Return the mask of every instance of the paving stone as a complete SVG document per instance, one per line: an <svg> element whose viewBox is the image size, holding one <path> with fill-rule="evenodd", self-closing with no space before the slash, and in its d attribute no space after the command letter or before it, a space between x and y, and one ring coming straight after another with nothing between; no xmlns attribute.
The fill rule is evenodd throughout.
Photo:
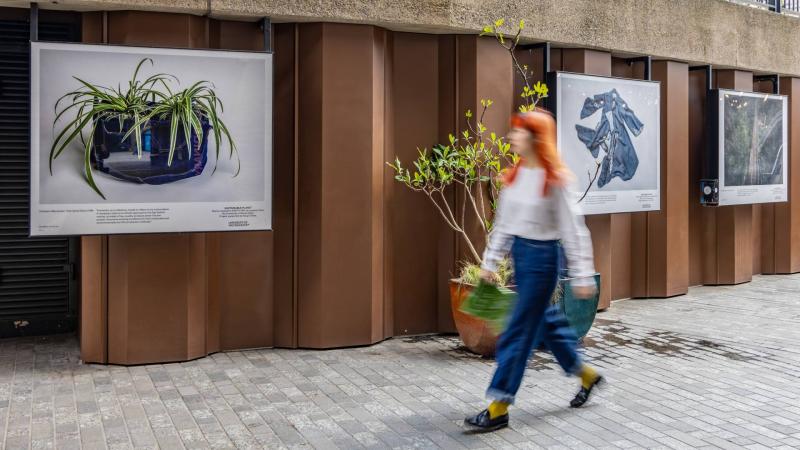
<svg viewBox="0 0 800 450"><path fill-rule="evenodd" d="M724 448L800 448L800 391L795 390L800 354L795 345L800 338L800 276L770 276L740 286L692 288L687 296L660 300L619 301L599 316L583 347L587 359L603 370L609 382L584 409L571 410L566 405L577 388L577 380L564 378L551 355L536 353L512 411L511 428L489 435L465 434L461 420L486 406L483 393L494 369L494 362L465 353L455 336L428 336L392 339L371 347L325 351L270 349L215 354L192 362L132 367L81 365L77 340L71 336L0 339L0 448L116 449L197 448L349 448Z"/></svg>

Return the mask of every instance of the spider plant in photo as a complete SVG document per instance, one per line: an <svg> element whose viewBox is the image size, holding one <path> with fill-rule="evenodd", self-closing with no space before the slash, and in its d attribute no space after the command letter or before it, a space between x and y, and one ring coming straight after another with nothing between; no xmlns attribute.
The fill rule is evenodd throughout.
<svg viewBox="0 0 800 450"><path fill-rule="evenodd" d="M72 77L82 85L77 89L62 96L55 104L56 117L53 122L54 129L59 120L71 111L77 114L62 129L55 138L51 147L49 157L49 171L53 174L53 161L57 158L76 140L80 140L84 150L84 173L87 182L93 190L105 199L105 197L96 184L92 172L92 151L95 129L101 121L118 120L121 128L125 122L139 123L141 117L146 116L149 110L149 104L164 95L153 88L157 84L166 85L167 81L175 78L169 74L155 74L142 81L136 79L144 62L154 63L150 58L144 58L137 65L132 77L125 90L120 86L113 88L90 83L78 77ZM141 158L142 150L142 127L133 127L134 139L138 157ZM88 139L82 132L89 126ZM60 109L61 103L67 103Z"/></svg>
<svg viewBox="0 0 800 450"><path fill-rule="evenodd" d="M154 63L149 57L140 60L126 88L119 87L115 89L87 82L80 78L74 77L80 84L79 88L62 96L55 104L56 117L53 123L54 129L62 118L74 114L54 139L50 152L50 173L53 174L53 162L75 141L80 141L84 151L84 174L87 182L94 191L105 199L94 180L93 168L110 174L108 166L104 168L103 163L109 151L134 151L140 160L144 151L150 152L152 165L159 157L161 149L151 149L151 134L156 130L164 130L165 136L162 141L166 145L167 127L169 143L166 166L172 167L176 150L186 144L187 158L180 157L184 162L191 160L193 151L199 152L204 160L194 175L199 174L205 164L206 146L209 131L213 131L217 160L220 156L222 142L226 141L230 149L230 160L236 153L237 165L234 176L239 174L241 167L237 150L228 127L221 118L224 108L211 83L207 81L199 81L186 89L174 91L173 86L181 82L176 76L165 74L155 74L141 81L137 79L141 68L145 62ZM114 177L136 182L148 182L119 170ZM116 144L107 144L106 139L111 134L123 137L114 137ZM115 122L119 123L111 131L107 127ZM109 150L107 145L112 145L115 150ZM179 133L184 137L180 143ZM176 170L182 170L178 164Z"/></svg>
<svg viewBox="0 0 800 450"><path fill-rule="evenodd" d="M189 88L173 93L166 83L162 83L166 92L159 95L159 101L153 104L144 116L140 118L124 136L123 140L128 138L132 133L136 133L151 120L168 120L170 124L170 141L167 165L171 166L177 146L177 137L181 128L187 147L187 157L191 157L191 134L194 133L198 141L202 141L203 135L202 121L207 120L213 130L217 163L219 159L222 140L227 141L230 150L229 159L237 154L237 168L234 176L238 175L241 167L236 147L228 128L219 115L225 110L222 101L217 97L212 84L207 81L198 81ZM212 173L216 171L216 164Z"/></svg>

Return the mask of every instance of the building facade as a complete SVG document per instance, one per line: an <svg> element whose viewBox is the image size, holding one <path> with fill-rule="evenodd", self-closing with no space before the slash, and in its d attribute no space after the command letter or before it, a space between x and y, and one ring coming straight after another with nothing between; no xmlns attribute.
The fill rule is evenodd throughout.
<svg viewBox="0 0 800 450"><path fill-rule="evenodd" d="M454 331L447 281L453 277L465 249L426 200L396 184L384 161L413 158L419 147L428 147L467 127L462 112L479 109L482 98L496 102L485 121L489 128L506 132L518 90L510 56L490 38L479 37L480 29L500 17L526 21L523 42L550 45L521 48L516 55L537 74L558 71L660 81L661 209L655 212L595 215L586 218L593 235L596 265L603 279L602 308L623 297L670 297L685 294L690 286L745 283L757 274L800 272L800 181L793 176L800 164L800 17L723 0L546 0L481 2L470 0L378 1L62 0L56 4L41 4L33 16L27 2L1 2L0 19L10 27L29 27L34 15L42 41L49 30L62 30L59 40L101 44L262 51L274 51L273 231L264 232L198 233L89 236L59 241L65 261L75 261L74 281L66 284L80 304L64 314L78 317L83 361L128 364L187 360L218 351L258 347L327 348L372 344L393 336ZM703 161L706 156L707 87L781 93L789 97L789 202L704 208L699 204ZM35 323L38 315L16 310L17 319ZM14 245L21 248L32 242L17 232Z"/></svg>

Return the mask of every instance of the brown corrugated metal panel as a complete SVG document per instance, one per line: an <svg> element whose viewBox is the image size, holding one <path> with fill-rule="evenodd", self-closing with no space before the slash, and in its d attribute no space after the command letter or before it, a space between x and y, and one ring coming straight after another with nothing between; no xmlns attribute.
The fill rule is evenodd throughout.
<svg viewBox="0 0 800 450"><path fill-rule="evenodd" d="M208 274L219 274L223 268L223 264L221 258L217 257L207 258L206 269L206 278L207 300L206 317L204 322L207 331L205 336L206 344L206 349L208 353L218 352L222 349L221 342L221 329L220 325L222 315L223 281L222 277L216 276L209 277ZM206 241L206 252L210 255L220 255L221 251L220 247L221 241L216 233L208 233Z"/></svg>
<svg viewBox="0 0 800 450"><path fill-rule="evenodd" d="M208 34L209 20L205 18L186 14L168 14L156 12L138 11L112 11L107 13L107 29L108 43L113 44L164 47L208 48Z"/></svg>
<svg viewBox="0 0 800 450"><path fill-rule="evenodd" d="M661 177L662 211L648 213L648 296L659 297L667 297L684 294L688 291L689 281L689 137L688 99L689 95L688 64L668 61L659 61L653 64L654 79L661 81L662 116Z"/></svg>
<svg viewBox="0 0 800 450"><path fill-rule="evenodd" d="M494 103L488 111L484 119L484 123L488 129L493 130L499 135L506 135L510 128L510 111L514 110L514 101L518 94L514 90L514 82L515 76L511 56L492 37L473 37L477 42L476 48L477 56L477 73L475 91L478 101L473 105L463 105L474 109L472 111L480 111L480 99L491 99ZM468 69L462 66L461 70Z"/></svg>
<svg viewBox="0 0 800 450"><path fill-rule="evenodd" d="M775 260L774 248L775 244L774 240L775 234L775 204L770 203L753 205L753 274L771 274L775 272L774 258ZM771 82L753 82L753 92L773 93L773 86Z"/></svg>
<svg viewBox="0 0 800 450"><path fill-rule="evenodd" d="M108 303L107 292L107 236L82 236L81 241L81 276L80 309L80 334L81 360L85 362L108 363L108 331L107 322L108 318L107 309ZM82 19L82 41L88 43L103 43L103 12L84 13Z"/></svg>
<svg viewBox="0 0 800 450"><path fill-rule="evenodd" d="M800 159L800 78L781 78L781 94L789 96L789 203L775 204L775 247L774 251L775 263L775 272L784 274L800 272L800 207L796 206L800 203Z"/></svg>
<svg viewBox="0 0 800 450"><path fill-rule="evenodd" d="M117 235L108 237L108 362L114 364L136 364L187 360L205 355L205 310L206 306L205 259L205 236L201 234L158 234L154 235Z"/></svg>
<svg viewBox="0 0 800 450"><path fill-rule="evenodd" d="M274 315L273 308L273 234L266 232L207 233L209 242L217 240L217 246L208 246L206 258L209 262L208 281L216 280L216 290L209 292L209 307L213 304L212 298L216 296L218 304L218 321L214 321L210 314L208 322L209 334L219 333L219 350L229 350L273 346Z"/></svg>
<svg viewBox="0 0 800 450"><path fill-rule="evenodd" d="M297 135L299 126L296 115L297 82L297 54L299 50L297 40L298 25L293 24L276 24L274 30L274 62L275 66L274 99L273 181L274 271L274 337L276 347L297 347L297 326L296 283L295 272L297 243L295 233L296 195L296 181ZM304 133L310 132L304 127Z"/></svg>
<svg viewBox="0 0 800 450"><path fill-rule="evenodd" d="M614 249L612 266L614 270L610 273L612 290L611 295L612 299L622 299L634 296L634 292L646 282L648 246L647 223L648 217L647 213L612 214L612 248ZM635 79L644 79L645 67L644 63L631 63L621 58L612 58L612 75L616 77Z"/></svg>
<svg viewBox="0 0 800 450"><path fill-rule="evenodd" d="M243 22L211 20L209 24L209 47L230 50L255 51L260 51L264 50L264 44L263 31L261 30L259 22ZM277 29L279 25L275 25L274 35L278 33ZM273 42L273 48L276 49L277 45Z"/></svg>
<svg viewBox="0 0 800 450"><path fill-rule="evenodd" d="M792 78L780 78L781 88L779 93L789 96L789 145L788 149L789 165L789 201L785 203L765 204L761 206L762 234L762 245L761 249L762 263L762 273L766 274L793 273L800 271L800 243L793 233L793 229L800 231L800 208L793 207L797 202L795 195L800 195L800 184L794 175L796 170L800 170L800 157L796 157L800 149L800 145L796 145L797 133L793 133L797 126L798 118L797 110L799 103L792 100L797 91L793 91L798 79ZM769 82L754 83L754 90L758 92L772 92L774 86ZM794 258L798 263L792 263Z"/></svg>
<svg viewBox="0 0 800 450"><path fill-rule="evenodd" d="M459 90L458 107L455 113L459 118L459 127L456 134L469 130L465 113L468 109L474 113L472 121L473 127L483 108L481 100L493 100L493 105L487 109L483 121L487 129L495 131L500 136L507 134L510 126L510 112L513 108L514 100L513 96L514 76L510 55L492 38L483 38L476 36L458 36L458 62ZM467 213L466 228L478 253L482 252L485 245L485 230L475 215ZM461 267L465 262L474 260L461 239L459 242L460 248L458 266ZM457 190L458 200L457 209L464 207L463 198L464 192Z"/></svg>
<svg viewBox="0 0 800 450"><path fill-rule="evenodd" d="M544 48L536 48L534 49L524 49L515 51L515 55L520 64L527 66L531 77L530 83L533 85L537 82L546 82L543 63L544 61ZM518 111L518 107L525 103L523 99L519 94L523 91L524 83L522 77L514 70L513 112ZM553 51L556 49L551 49L551 70L553 70Z"/></svg>
<svg viewBox="0 0 800 450"><path fill-rule="evenodd" d="M611 296L612 300L631 298L631 271L632 243L632 219L633 215L629 213L611 214L611 269L607 278L610 282L611 288ZM642 213L638 213L644 216L646 216Z"/></svg>
<svg viewBox="0 0 800 450"><path fill-rule="evenodd" d="M689 175L689 136L688 103L689 89L688 66L683 63L664 61L653 62L653 79L661 82L661 210L644 214L633 214L636 227L643 227L634 231L634 258L632 268L635 275L633 281L633 294L637 297L668 297L687 293L689 283L689 210L688 197ZM642 251L639 247L642 233L646 250Z"/></svg>
<svg viewBox="0 0 800 450"><path fill-rule="evenodd" d="M108 316L107 311L108 305L107 264L107 236L86 236L81 238L81 254L82 266L81 275L80 342L81 360L85 362L108 363Z"/></svg>
<svg viewBox="0 0 800 450"><path fill-rule="evenodd" d="M751 250L753 258L751 269L751 273L755 275L763 273L762 263L763 251L763 244L765 240L768 242L773 233L765 234L768 232L764 227L764 215L769 215L770 211L774 211L772 204L764 204L762 205L753 205L752 213L753 217L750 219L753 223L753 249Z"/></svg>
<svg viewBox="0 0 800 450"><path fill-rule="evenodd" d="M627 253L621 257L629 264L630 260L630 240L620 234L626 229L620 221L615 227L613 215L588 215L585 220L592 236L596 269L601 275L601 288L599 309L605 309L609 307L614 295L618 290L613 283L620 281L615 272L620 269L615 265L620 256L613 256L617 251ZM612 71L612 59L609 53L592 50L580 49L562 49L561 54L562 70L579 73L610 76ZM613 249L618 242L625 246L621 249Z"/></svg>
<svg viewBox="0 0 800 450"><path fill-rule="evenodd" d="M373 28L372 63L372 144L368 160L371 164L369 175L370 182L371 236L371 261L370 265L371 295L371 342L377 342L391 336L390 325L392 318L391 298L387 293L385 242L386 219L385 192L386 177L385 148L390 138L386 135L387 111L392 105L388 102L386 92L392 88L387 85L387 72L391 76L389 31L381 28Z"/></svg>
<svg viewBox="0 0 800 450"><path fill-rule="evenodd" d="M690 71L689 76L689 94L688 98L689 106L689 156L688 181L689 249L689 282L690 286L702 285L705 278L705 266L704 262L706 258L715 258L712 236L707 235L707 228L704 224L707 218L713 218L713 211L700 205L700 189L699 180L703 178L703 162L706 149L705 131L706 111L706 76L705 71Z"/></svg>
<svg viewBox="0 0 800 450"><path fill-rule="evenodd" d="M323 91L323 24L300 24L298 28L297 46L303 50L297 57L297 84L303 90L297 101L297 146L298 160L303 162L296 165L296 206L297 278L297 301L298 345L307 346L309 341L318 345L322 342L321 318L317 314L323 294L322 271L322 238L319 224L322 219L322 182L323 164L321 152L323 145L323 111L321 106Z"/></svg>
<svg viewBox="0 0 800 450"><path fill-rule="evenodd" d="M438 137L437 142L447 142L448 134L458 129L461 108L458 95L459 81L458 66L460 62L458 55L458 46L456 36L450 35L439 36L438 72ZM437 239L437 296L436 300L437 314L437 331L455 334L456 330L452 315L449 287L449 281L456 272L457 248L458 236L441 219L436 229ZM452 196L452 192L447 193Z"/></svg>
<svg viewBox="0 0 800 450"><path fill-rule="evenodd" d="M439 229L442 219L427 198L396 183L392 171L384 169L386 187L387 221L387 236L386 241L388 302L393 305L393 326L395 335L417 334L438 331L438 313L437 300L440 285L447 282L437 277ZM391 77L391 115L387 124L390 137L385 153L386 161L392 161L397 155L403 162L412 160L418 155L417 148L429 148L439 140L439 36L405 33L394 33L392 40Z"/></svg>
<svg viewBox="0 0 800 450"><path fill-rule="evenodd" d="M458 120L458 127L454 130L447 131L459 136L463 131L469 130L465 113L468 109L477 115L480 110L480 98L488 98L490 94L486 88L479 92L479 88L482 76L480 66L484 61L485 57L482 53L481 39L471 35L456 36L457 59L456 72L457 77L456 106L455 114ZM471 215L467 215L465 228L477 250L482 249L485 244L482 237L484 233L479 222ZM454 278L464 263L474 259L463 239L459 236L456 242L456 271L450 274ZM457 186L454 191L456 217L460 215L463 207L466 193ZM508 109L502 112L508 115Z"/></svg>
<svg viewBox="0 0 800 450"><path fill-rule="evenodd" d="M383 159L383 148L374 144L383 139L383 129L376 126L374 114L383 115L383 105L375 99L374 83L383 84L382 69L376 69L375 64L382 65L385 40L376 35L374 27L338 24L313 24L300 26L301 49L308 38L311 52L301 55L300 66L300 125L305 129L321 131L307 138L301 134L298 151L303 162L299 168L299 283L299 346L312 348L363 345L384 338L373 334L373 318L383 318L383 297L374 298L376 280L383 280L382 242L383 212L375 199L382 198L382 172L379 180L375 180L376 158ZM305 87L312 83L324 88L317 97ZM373 253L373 245L379 248L378 254Z"/></svg>
<svg viewBox="0 0 800 450"><path fill-rule="evenodd" d="M207 259L218 261L220 271L209 274L209 280L219 277L220 313L219 322L208 321L209 328L219 327L220 350L230 350L247 348L270 347L274 345L274 261L274 232L263 231L259 232L237 232L215 233L214 238L219 240L219 252L208 252ZM229 50L260 51L264 50L264 35L257 22L209 21L218 25L218 42L211 42L211 47ZM273 199L285 193L282 189L273 193ZM192 30L205 29L192 21ZM280 169L273 169L273 174L284 171ZM273 156L278 151L273 146ZM278 214L273 209L273 218Z"/></svg>

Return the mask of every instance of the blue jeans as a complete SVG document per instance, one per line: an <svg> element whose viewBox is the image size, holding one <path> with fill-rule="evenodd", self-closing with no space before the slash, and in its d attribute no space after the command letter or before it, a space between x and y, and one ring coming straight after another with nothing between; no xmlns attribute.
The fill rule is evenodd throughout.
<svg viewBox="0 0 800 450"><path fill-rule="evenodd" d="M577 338L559 308L550 305L550 300L557 283L560 257L558 241L537 241L516 237L512 249L515 279L517 286L518 298L507 328L499 338L496 355L497 367L486 396L501 402L512 403L520 386L529 357L538 344L543 342L553 354L561 367L569 374L577 374L583 364L576 350Z"/></svg>

